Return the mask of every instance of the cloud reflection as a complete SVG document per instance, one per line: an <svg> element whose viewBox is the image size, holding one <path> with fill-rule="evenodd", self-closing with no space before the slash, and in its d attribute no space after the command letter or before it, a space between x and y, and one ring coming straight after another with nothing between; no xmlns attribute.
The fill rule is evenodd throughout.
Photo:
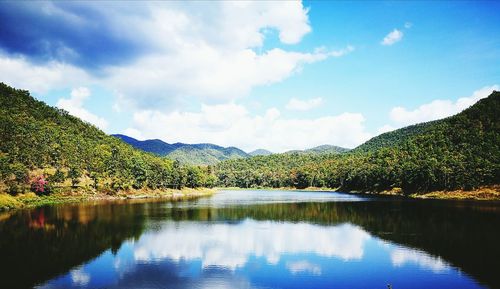
<svg viewBox="0 0 500 289"><path fill-rule="evenodd" d="M286 266L289 271L293 274L305 273L309 273L313 275L321 275L321 266L316 264L310 263L310 262L306 260L302 260L300 261L292 262L288 262Z"/></svg>
<svg viewBox="0 0 500 289"><path fill-rule="evenodd" d="M87 285L89 283L90 279L90 275L83 270L82 268L77 268L79 269L72 270L70 274L71 275L71 279L74 285L83 286Z"/></svg>
<svg viewBox="0 0 500 289"><path fill-rule="evenodd" d="M435 273L439 273L450 269L450 265L444 261L439 257L435 257L421 251L412 249L402 248L397 248L391 252L391 259L393 266L397 267L401 267L407 264L415 264L422 268L430 270Z"/></svg>
<svg viewBox="0 0 500 289"><path fill-rule="evenodd" d="M232 270L244 266L252 256L265 258L268 264L278 264L282 255L287 254L312 253L324 257L335 257L344 260L362 259L364 251L364 244L371 236L358 227L348 224L330 227L301 223L280 223L268 221L261 222L252 220L246 220L237 225L221 223L209 224L186 222L169 222L158 232L147 234L142 237L134 247L134 256L136 261L143 262L151 262L160 261L167 258L175 261L200 259L204 268L214 266L227 268Z"/></svg>

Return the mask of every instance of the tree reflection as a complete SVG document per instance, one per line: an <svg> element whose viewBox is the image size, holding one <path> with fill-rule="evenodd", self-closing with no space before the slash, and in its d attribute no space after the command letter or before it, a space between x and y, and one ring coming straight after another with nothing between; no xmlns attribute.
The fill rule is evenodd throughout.
<svg viewBox="0 0 500 289"><path fill-rule="evenodd" d="M500 258L497 242L500 236L500 213L496 204L489 204L429 201L412 201L396 199L379 199L375 201L269 204L224 207L220 208L167 205L163 203L113 204L99 205L47 207L29 211L19 211L3 218L0 222L0 288L15 288L30 287L67 272L79 265L98 256L106 250L117 251L125 240L132 238L136 240L145 232L158 233L166 225L190 227L199 230L195 223L202 222L228 224L245 222L249 220L300 223L306 228L311 225L328 226L350 223L374 236L416 249L391 252L393 266L400 266L409 262L438 271L451 265L459 268L480 282L493 288L500 288L500 279L497 273L497 262ZM299 272L303 270L319 273L319 269L312 264L298 262L288 264L291 271ZM176 247L167 247L167 255L176 251ZM145 242L144 249L153 249ZM165 238L177 238L174 233ZM267 234L274 235L271 229ZM292 233L288 238L295 238Z"/></svg>

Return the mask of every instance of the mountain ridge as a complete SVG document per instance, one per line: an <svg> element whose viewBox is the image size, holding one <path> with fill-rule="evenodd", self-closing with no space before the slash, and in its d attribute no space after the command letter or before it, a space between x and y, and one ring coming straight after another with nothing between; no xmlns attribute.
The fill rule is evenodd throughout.
<svg viewBox="0 0 500 289"><path fill-rule="evenodd" d="M179 142L171 144L157 139L140 140L121 134L113 134L112 136L116 137L138 149L175 160L185 164L196 165L213 165L220 161L229 159L244 158L251 156L239 148L231 146L225 147L209 143L188 144Z"/></svg>

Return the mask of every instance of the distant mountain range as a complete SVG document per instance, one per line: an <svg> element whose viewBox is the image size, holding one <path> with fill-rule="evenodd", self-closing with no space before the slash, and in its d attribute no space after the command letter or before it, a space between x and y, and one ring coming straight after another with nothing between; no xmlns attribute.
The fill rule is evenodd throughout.
<svg viewBox="0 0 500 289"><path fill-rule="evenodd" d="M158 139L147 140L141 141L125 135L119 134L114 134L113 136L118 138L138 149L148 152L167 157L171 159L180 161L181 163L195 165L213 165L221 161L231 159L246 158L256 156L266 156L274 153L264 149L258 149L248 153L236 147L224 147L208 143L193 144L177 143L170 144ZM331 145L324 145L304 150L295 150L284 153L317 154L341 153L349 151L349 149Z"/></svg>
<svg viewBox="0 0 500 289"><path fill-rule="evenodd" d="M194 144L176 143L170 144L158 139L140 141L134 138L120 134L114 134L113 136L118 138L138 149L149 152L172 159L177 160L184 164L201 165L212 165L224 160L250 157L251 156L242 150L235 147L224 147L207 143Z"/></svg>

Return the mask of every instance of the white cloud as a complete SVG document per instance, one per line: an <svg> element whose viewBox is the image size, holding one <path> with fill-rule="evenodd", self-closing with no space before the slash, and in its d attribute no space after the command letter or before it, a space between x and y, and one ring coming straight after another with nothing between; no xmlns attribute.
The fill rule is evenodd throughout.
<svg viewBox="0 0 500 289"><path fill-rule="evenodd" d="M388 124L381 126L383 127L378 128L377 133L377 135L387 132L395 130L396 128L390 125L386 125Z"/></svg>
<svg viewBox="0 0 500 289"><path fill-rule="evenodd" d="M133 125L125 133L133 132L135 137L142 138L160 138L167 142L177 141L189 143L210 142L226 146L236 146L249 151L258 148L264 148L277 152L281 152L293 149L301 149L326 144L333 144L346 147L353 147L370 138L370 134L365 131L363 115L358 113L344 113L334 116L328 116L311 119L295 119L282 117L279 110L275 108L268 109L265 114L252 116L243 106L233 103L214 105L203 105L200 112L181 112L177 111L166 113L153 110L144 110L133 114Z"/></svg>
<svg viewBox="0 0 500 289"><path fill-rule="evenodd" d="M286 105L286 109L292 110L303 111L310 110L319 106L323 103L323 99L321 98L316 98L305 100L301 100L296 98L292 98Z"/></svg>
<svg viewBox="0 0 500 289"><path fill-rule="evenodd" d="M85 3L92 9L107 17L107 29L125 39L133 39L137 42L144 43L145 51L129 61L121 64L102 66L99 75L90 74L75 66L58 62L39 64L28 63L24 58L0 57L0 78L11 85L42 93L52 89L99 84L116 94L115 111L132 110L138 108L173 108L200 99L206 103L220 103L246 95L255 87L277 83L300 71L304 65L324 60L330 57L340 57L354 50L352 46L337 50L329 50L322 47L310 52L296 52L281 48L263 49L266 37L277 32L278 39L285 44L295 44L300 42L304 36L312 30L309 23L308 10L301 1L269 1L241 2L222 1L210 3L166 2L151 2L133 9L119 5L98 5L94 3Z"/></svg>
<svg viewBox="0 0 500 289"><path fill-rule="evenodd" d="M397 42L398 42L403 38L404 34L403 32L397 29L395 29L388 34L387 34L381 42L382 46L383 45L389 46L394 44Z"/></svg>
<svg viewBox="0 0 500 289"><path fill-rule="evenodd" d="M248 261L250 257L262 257L270 264L277 264L283 255L311 253L325 257L335 257L345 261L363 259L365 243L370 239L370 235L358 227L349 224L327 227L303 223L279 223L268 221L246 220L236 226L222 223L204 224L192 222L167 222L160 231L143 235L134 247L134 256L136 261L146 261L168 259L175 261L184 260L200 260L204 269L211 266L224 267L233 270L244 266ZM288 269L293 273L308 271L314 274L321 274L321 268L314 264L301 262L288 264Z"/></svg>
<svg viewBox="0 0 500 289"><path fill-rule="evenodd" d="M0 53L0 80L11 86L21 89L26 89L36 93L44 93L56 87L65 87L69 85L76 85L81 82L90 82L89 76L82 70L73 66L56 62L50 62L44 65L31 63L23 57L14 57L10 58Z"/></svg>
<svg viewBox="0 0 500 289"><path fill-rule="evenodd" d="M403 107L394 107L390 113L390 119L399 126L404 126L412 124L434 120L444 118L458 113L474 104L481 99L487 97L494 90L500 90L500 85L494 85L492 86L487 86L475 91L471 96L460 98L456 101L448 100L435 100L429 103L424 104L413 110L409 110Z"/></svg>
<svg viewBox="0 0 500 289"><path fill-rule="evenodd" d="M72 90L71 95L69 99L63 98L59 99L56 106L67 111L72 115L93 124L102 129L107 129L108 123L105 119L93 114L84 108L83 105L84 102L91 94L89 89L85 87L81 87Z"/></svg>
<svg viewBox="0 0 500 289"><path fill-rule="evenodd" d="M208 101L225 101L247 95L253 87L277 83L300 71L304 64L308 64L323 60L329 57L340 56L353 50L347 48L337 51L328 51L318 50L312 53L291 52L276 48L260 54L251 49L246 49L231 51L226 51L207 45L183 48L172 54L147 56L139 60L131 66L111 68L107 71L111 76L108 81L111 86L118 88L123 98L140 107L147 108L156 107L166 103L179 102L188 97L194 97Z"/></svg>

